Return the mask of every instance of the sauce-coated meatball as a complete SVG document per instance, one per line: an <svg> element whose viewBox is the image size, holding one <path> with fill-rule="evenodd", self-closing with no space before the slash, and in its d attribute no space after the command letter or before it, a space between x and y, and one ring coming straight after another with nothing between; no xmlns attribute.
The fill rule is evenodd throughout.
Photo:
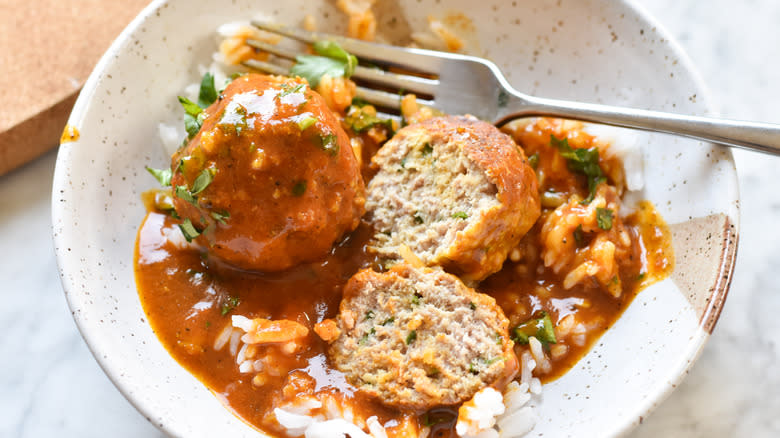
<svg viewBox="0 0 780 438"><path fill-rule="evenodd" d="M338 238L357 227L364 211L365 189L357 161L338 119L327 107L322 97L301 80L255 74L248 74L235 79L221 94L216 102L204 111L206 117L198 134L172 157L174 204L178 215L200 233L198 241L209 248L209 252L232 265L245 269L269 271L283 270L300 263L317 260L326 254Z"/></svg>

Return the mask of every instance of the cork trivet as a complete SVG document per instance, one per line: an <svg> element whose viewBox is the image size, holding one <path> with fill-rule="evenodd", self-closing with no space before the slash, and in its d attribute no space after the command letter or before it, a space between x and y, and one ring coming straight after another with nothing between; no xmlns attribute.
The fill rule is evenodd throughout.
<svg viewBox="0 0 780 438"><path fill-rule="evenodd" d="M37 157L58 144L64 126L80 89L97 61L121 31L147 4L149 0L72 0L62 1L40 0L0 0L0 76L3 80L0 92L0 174L1 175Z"/></svg>

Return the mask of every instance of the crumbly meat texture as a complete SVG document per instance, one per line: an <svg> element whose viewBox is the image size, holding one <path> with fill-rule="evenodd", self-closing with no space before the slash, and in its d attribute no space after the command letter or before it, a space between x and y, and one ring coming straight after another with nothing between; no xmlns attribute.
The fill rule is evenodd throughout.
<svg viewBox="0 0 780 438"><path fill-rule="evenodd" d="M380 256L398 260L400 248L406 246L427 265L439 265L467 280L481 280L500 269L509 252L532 226L541 213L536 177L523 152L510 137L502 133L492 125L467 116L448 116L434 118L403 128L378 151L371 163L380 170L367 186L367 218L376 231L372 247Z"/></svg>
<svg viewBox="0 0 780 438"><path fill-rule="evenodd" d="M220 95L218 100L203 112L207 115L198 134L172 157L174 205L178 214L200 232L198 242L209 248L209 253L237 267L253 270L276 271L324 257L337 239L356 228L364 211L365 187L349 140L336 115L329 110L322 97L308 87L304 80L252 74L235 78ZM211 182L200 192L199 179Z"/></svg>
<svg viewBox="0 0 780 438"><path fill-rule="evenodd" d="M456 277L437 268L415 267L400 263L386 273L363 270L354 275L346 285L337 321L340 333L330 346L329 353L333 364L360 390L391 406L422 411L438 406L458 404L471 398L479 390L490 385L501 388L516 375L518 365L508 333L508 321L492 297L478 293L465 285Z"/></svg>

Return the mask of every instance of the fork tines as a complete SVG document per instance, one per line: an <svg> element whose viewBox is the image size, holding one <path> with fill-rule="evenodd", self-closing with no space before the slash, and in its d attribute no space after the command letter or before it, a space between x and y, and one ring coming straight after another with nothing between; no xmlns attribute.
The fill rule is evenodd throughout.
<svg viewBox="0 0 780 438"><path fill-rule="evenodd" d="M349 38L321 33L310 32L272 23L252 21L252 25L262 30L274 33L308 44L323 40L334 41L358 58L359 62L365 62L412 71L431 76L437 75L442 61L449 56L445 53L416 49L409 49L367 42ZM360 81L363 86L357 86L356 96L376 106L399 110L401 95L408 92L430 96L434 96L439 83L437 79L391 72L378 68L358 65L355 69L352 77ZM274 55L274 63L255 60L248 60L243 63L247 67L271 74L287 75L294 60L300 53L258 40L250 39L247 44L259 50ZM434 107L434 100L416 99L419 104ZM383 90L366 87L371 85L381 87Z"/></svg>

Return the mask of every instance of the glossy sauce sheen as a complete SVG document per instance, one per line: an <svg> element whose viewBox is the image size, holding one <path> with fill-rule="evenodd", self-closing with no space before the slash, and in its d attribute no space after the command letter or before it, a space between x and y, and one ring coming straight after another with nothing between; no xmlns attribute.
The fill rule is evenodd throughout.
<svg viewBox="0 0 780 438"><path fill-rule="evenodd" d="M359 268L379 266L364 248L373 231L363 225L339 242L323 260L276 273L259 274L233 269L209 258L204 250L177 247L164 236L178 221L157 212L149 212L139 231L135 255L136 280L140 298L151 325L159 338L175 359L224 400L229 407L248 422L271 433L282 434L273 423L273 407L287 375L272 377L262 388L252 385L252 374L241 374L235 361L226 348L216 352L212 347L216 337L235 313L251 318L264 317L297 321L312 330L314 324L337 314L343 286ZM624 291L618 299L598 288L578 285L568 290L562 287L562 276L544 268L539 258L514 262L507 260L502 270L479 284L477 290L494 296L513 326L530 318L539 310L547 311L555 324L571 313L589 324L586 341L582 346L570 345L566 355L552 359L553 370L541 377L545 382L562 375L582 357L605 330L615 322L641 288L669 274L673 263L669 231L650 203L643 203L635 214L625 220L625 226L632 236L631 257L619 266ZM318 381L316 385L354 400L353 409L379 416L380 423L409 413L395 412L354 393L339 372L329 368L326 357L326 344L310 331L305 350L286 358L282 367L290 371L304 370ZM547 143L550 133L561 133L553 126L514 135L529 156L538 152L549 178L543 186L567 194L588 192L579 176L554 168L555 154ZM453 418L457 410L445 408L431 414L449 420L432 427L432 437L455 436ZM540 223L536 223L523 242L530 246L538 246ZM607 173L611 163L601 163Z"/></svg>

